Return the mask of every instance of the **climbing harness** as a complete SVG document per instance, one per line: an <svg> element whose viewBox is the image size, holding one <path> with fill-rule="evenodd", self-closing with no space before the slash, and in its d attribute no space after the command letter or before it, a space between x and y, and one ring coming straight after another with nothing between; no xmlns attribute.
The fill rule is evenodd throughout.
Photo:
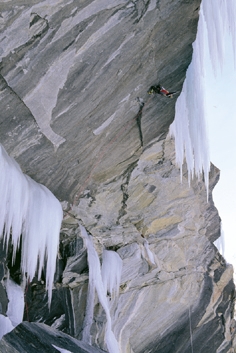
<svg viewBox="0 0 236 353"><path fill-rule="evenodd" d="M155 86L151 86L149 90L148 89L148 94L152 94L156 93L164 96L169 98L173 98L173 95L177 93L177 91L170 92L164 88L164 87L159 84Z"/></svg>
<svg viewBox="0 0 236 353"><path fill-rule="evenodd" d="M109 149L127 129L134 121L138 121L140 119L143 112L144 107L148 107L147 106L151 98L150 96L145 104L140 98L136 98L140 105L140 108L138 112L134 117L134 118L124 124L124 126L118 130L117 134L110 140L108 144L104 146L104 147L99 154L98 154L96 163L93 166L89 174L84 183L76 194L73 202L73 206L78 201L81 195L84 191L86 187L89 183L92 177L94 171L101 161L102 159ZM172 98L175 93L178 93L176 92L170 92L165 89L160 85L156 85L158 86L151 86L149 90L148 91L149 94L157 93ZM141 138L141 143L142 141L142 136L140 136Z"/></svg>

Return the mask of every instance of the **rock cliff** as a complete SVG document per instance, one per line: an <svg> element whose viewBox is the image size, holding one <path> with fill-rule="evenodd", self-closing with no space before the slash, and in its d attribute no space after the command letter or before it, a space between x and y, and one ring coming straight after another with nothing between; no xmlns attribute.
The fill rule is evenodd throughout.
<svg viewBox="0 0 236 353"><path fill-rule="evenodd" d="M97 299L91 331L93 348L68 336L81 340L88 286L88 273L87 254L78 226L78 220L93 237L94 245L100 257L104 249L116 251L122 260L123 266L119 296L109 295L113 331L118 341L122 353L233 352L232 343L234 336L233 308L234 300L233 268L219 254L213 243L220 236L220 219L213 203L211 192L219 177L219 170L212 165L210 176L210 194L207 202L204 180L193 179L189 185L187 171L184 167L182 183L176 166L173 140L168 135L169 124L174 120L176 96L172 99L147 93L150 86L160 82L168 89L180 92L192 54L192 44L196 35L200 0L136 0L90 1L60 0L27 2L19 0L1 3L1 50L0 141L10 155L16 159L24 172L50 189L62 203L64 214L52 305L49 312L43 279L27 285L25 296L25 321L42 323L38 324L23 323L0 341L0 352L31 352L35 351L56 352L52 344L74 352L98 352L107 349L104 339L106 320L104 311ZM20 252L14 267L2 249L0 255L0 281L5 277L8 266L12 279L20 282ZM7 300L3 284L0 284L2 314L6 314Z"/></svg>

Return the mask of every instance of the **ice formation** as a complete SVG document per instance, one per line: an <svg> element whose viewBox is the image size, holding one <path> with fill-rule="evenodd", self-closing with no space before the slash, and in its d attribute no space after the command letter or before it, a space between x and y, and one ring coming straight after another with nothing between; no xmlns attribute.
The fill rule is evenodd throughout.
<svg viewBox="0 0 236 353"><path fill-rule="evenodd" d="M59 234L63 213L60 203L48 189L42 185L37 183L27 176L23 174L19 166L13 158L9 157L4 148L0 144L0 168L1 172L0 187L1 202L0 205L0 236L3 236L7 248L11 239L13 249L13 263L16 252L20 245L21 239L21 269L23 277L27 277L27 280L32 280L38 269L38 278L40 278L45 261L47 261L46 270L46 287L48 291L49 303L51 302L52 288L55 270L59 239Z"/></svg>
<svg viewBox="0 0 236 353"><path fill-rule="evenodd" d="M105 293L109 292L111 296L113 293L118 296L121 278L122 266L122 261L119 255L114 251L109 250L105 250L103 251L102 262L102 267L101 271L103 284L104 285Z"/></svg>
<svg viewBox="0 0 236 353"><path fill-rule="evenodd" d="M7 295L9 301L8 304L7 315L11 322L14 327L15 327L22 322L23 318L24 310L24 292L22 288L12 280L11 279L7 279L4 284L6 289Z"/></svg>
<svg viewBox="0 0 236 353"><path fill-rule="evenodd" d="M73 353L71 351L61 348L53 344L51 345L61 353Z"/></svg>
<svg viewBox="0 0 236 353"><path fill-rule="evenodd" d="M109 353L120 353L118 343L116 339L112 330L111 318L109 308L108 302L104 286L102 281L101 268L99 258L97 253L93 245L92 236L88 235L84 227L80 224L81 235L87 248L87 252L89 269L89 283L87 299L87 304L83 330L82 335L82 339L87 342L91 344L90 330L92 325L93 317L93 313L95 294L95 288L97 293L99 301L103 308L105 312L107 321L106 326L105 336L105 340Z"/></svg>
<svg viewBox="0 0 236 353"><path fill-rule="evenodd" d="M193 44L193 54L192 61L187 71L183 89L177 101L176 106L175 120L170 127L170 135L175 137L176 163L180 166L182 176L182 166L185 158L186 158L189 178L189 182L195 174L199 177L203 171L208 195L208 189L210 162L205 117L205 104L204 97L205 93L204 80L204 69L205 51L209 50L211 61L215 71L218 65L222 67L224 59L224 34L226 30L232 32L232 40L235 44L236 36L236 4L235 0L203 0L201 6L196 40Z"/></svg>
<svg viewBox="0 0 236 353"><path fill-rule="evenodd" d="M4 283L7 292L8 302L7 316L0 314L0 339L6 334L14 329L17 325L21 323L23 319L24 307L24 293L21 287L15 283L15 282L10 279L7 279Z"/></svg>
<svg viewBox="0 0 236 353"><path fill-rule="evenodd" d="M14 329L14 327L11 322L9 318L1 314L0 315L0 340L1 340L3 336Z"/></svg>

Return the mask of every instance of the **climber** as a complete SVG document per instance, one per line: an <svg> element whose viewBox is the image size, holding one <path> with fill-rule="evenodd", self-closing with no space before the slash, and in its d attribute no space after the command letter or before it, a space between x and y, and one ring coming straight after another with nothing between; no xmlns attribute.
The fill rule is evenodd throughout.
<svg viewBox="0 0 236 353"><path fill-rule="evenodd" d="M149 90L148 91L149 94L153 94L155 93L160 94L166 97L171 98L172 98L175 93L178 93L176 92L170 92L163 87L159 84L156 86L151 86Z"/></svg>

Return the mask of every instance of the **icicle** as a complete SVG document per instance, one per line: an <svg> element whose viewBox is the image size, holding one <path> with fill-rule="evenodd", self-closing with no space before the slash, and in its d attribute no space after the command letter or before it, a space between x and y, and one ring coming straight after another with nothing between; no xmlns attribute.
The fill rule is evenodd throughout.
<svg viewBox="0 0 236 353"><path fill-rule="evenodd" d="M40 277L45 260L47 261L46 272L46 289L48 290L49 304L51 302L52 288L55 270L59 238L60 228L63 215L60 203L48 189L42 185L37 183L27 176L23 174L18 164L12 158L8 156L4 148L0 144L0 167L1 171L0 186L1 203L0 204L0 237L3 235L7 248L11 237L13 248L13 262L22 236L22 255L21 268L23 277L27 277L28 280L32 280L38 268L38 276Z"/></svg>
<svg viewBox="0 0 236 353"><path fill-rule="evenodd" d="M200 44L203 39L204 20L201 9L200 14L197 37L195 42L193 45L193 54L192 61L186 73L186 79L184 83L182 92L177 101L175 119L173 123L170 127L170 135L175 136L176 163L180 168L182 173L182 167L185 157L187 163L189 183L194 174L199 178L203 170L204 171L206 190L207 188L207 199L208 197L208 178L210 167L210 162L208 150L208 144L205 120L205 109L203 79L204 73L203 69L204 55L204 45Z"/></svg>
<svg viewBox="0 0 236 353"><path fill-rule="evenodd" d="M115 295L118 295L121 278L122 266L122 261L119 255L114 251L112 251L104 250L102 260L103 260L102 265L102 269L101 271L103 283L105 289L105 293L109 292L112 297L112 293L115 293Z"/></svg>
<svg viewBox="0 0 236 353"><path fill-rule="evenodd" d="M81 235L85 242L87 248L89 269L89 284L91 292L96 289L98 296L100 302L106 314L107 321L106 325L105 340L109 353L120 353L118 343L112 331L111 324L111 319L108 302L102 280L101 268L99 260L98 255L93 245L92 236L88 235L85 229L82 225L78 225L80 226ZM90 321L90 317L86 317L93 311L94 303L95 302L90 300L93 299L93 295L89 294L87 298L87 305L85 321L86 323L84 329L86 329L86 335L82 334L84 339L87 335L87 332L90 331L91 325L88 328L88 324L92 324Z"/></svg>
<svg viewBox="0 0 236 353"><path fill-rule="evenodd" d="M225 51L225 44L224 35L226 30L230 32L234 49L234 60L236 60L236 0L203 0L201 6L196 40L193 44L193 54L192 61L186 73L186 79L184 83L182 92L176 103L176 108L175 119L173 123L170 127L170 135L175 137L176 163L180 167L182 179L182 167L185 157L187 163L189 182L195 174L199 179L202 172L204 172L205 183L207 191L207 199L208 197L208 192L210 161L205 116L206 115L204 98L205 94L204 79L204 74L205 50L209 50L212 65L216 74L218 67L223 67Z"/></svg>

